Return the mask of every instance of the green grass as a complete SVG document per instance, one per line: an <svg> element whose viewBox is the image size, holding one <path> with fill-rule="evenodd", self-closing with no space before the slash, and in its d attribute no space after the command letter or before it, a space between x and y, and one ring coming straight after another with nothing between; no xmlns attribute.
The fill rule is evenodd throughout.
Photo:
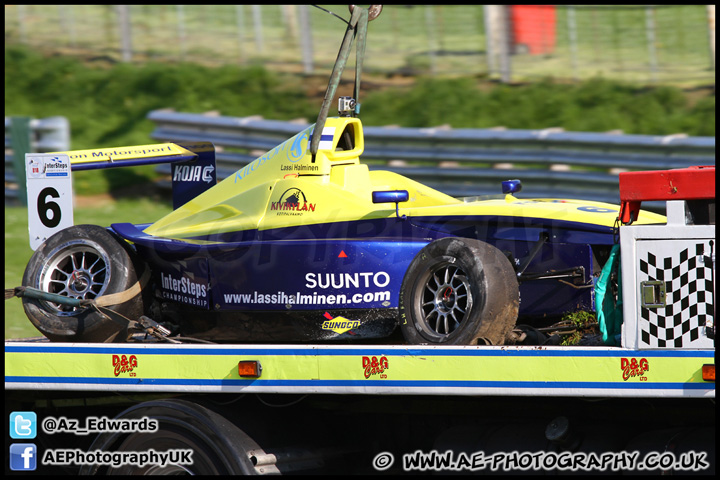
<svg viewBox="0 0 720 480"><path fill-rule="evenodd" d="M486 128L501 126L513 129L538 129L552 127L561 127L569 131L589 131L600 132L619 129L629 134L665 135L676 133L685 133L692 136L715 136L715 96L704 97L694 103L677 87L644 88L599 78L592 79L575 85L559 84L548 79L523 86L498 85L491 88L481 88L473 78L439 79L423 77L410 90L402 91L395 89L369 94L362 104L363 122L370 125L393 123L403 126L420 128L448 124L455 128Z"/></svg>
<svg viewBox="0 0 720 480"><path fill-rule="evenodd" d="M143 198L141 199L124 199L109 203L99 208L92 207L78 208L74 210L74 224L95 224L107 227L110 223L131 222L135 223L152 222L172 211L169 203L158 199ZM5 289L11 289L20 285L25 268L33 253L28 242L27 208L23 207L5 207ZM41 335L37 331L25 316L20 298L12 298L5 301L5 339L14 338L24 338Z"/></svg>

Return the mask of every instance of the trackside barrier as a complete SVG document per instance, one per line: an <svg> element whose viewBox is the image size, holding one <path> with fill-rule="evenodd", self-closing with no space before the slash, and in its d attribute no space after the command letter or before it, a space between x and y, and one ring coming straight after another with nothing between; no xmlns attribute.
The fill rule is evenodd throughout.
<svg viewBox="0 0 720 480"><path fill-rule="evenodd" d="M502 128L481 129L365 127L365 149L362 159L370 168L394 171L455 197L500 194L500 181L515 178L523 180L523 189L518 197L562 197L619 203L618 186L618 172L630 170L656 170L715 164L715 137L689 137L684 134L661 136L602 133L569 132L556 128L541 130L510 130ZM218 151L216 156L218 181L225 178L263 153L307 127L308 123L267 120L260 117L233 117L175 112L171 110L154 110L147 117L157 125L151 136L160 141L204 140L214 142ZM664 210L664 202L650 203L645 208ZM159 172L169 174L169 165L157 166ZM169 189L170 181L162 184Z"/></svg>
<svg viewBox="0 0 720 480"><path fill-rule="evenodd" d="M28 117L5 117L5 199L17 200L24 205L26 204L25 179L25 153L41 153L59 151L66 151L70 149L70 126L67 118L58 116L41 119L32 119Z"/></svg>

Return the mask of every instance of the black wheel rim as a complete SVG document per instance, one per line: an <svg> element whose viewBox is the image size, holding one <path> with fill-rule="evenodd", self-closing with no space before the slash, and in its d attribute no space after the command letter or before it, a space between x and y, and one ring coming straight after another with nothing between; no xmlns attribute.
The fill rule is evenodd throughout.
<svg viewBox="0 0 720 480"><path fill-rule="evenodd" d="M424 329L434 336L445 337L456 331L466 319L472 307L472 296L468 279L464 271L457 265L450 263L443 263L431 269L422 286L420 313L420 320Z"/></svg>

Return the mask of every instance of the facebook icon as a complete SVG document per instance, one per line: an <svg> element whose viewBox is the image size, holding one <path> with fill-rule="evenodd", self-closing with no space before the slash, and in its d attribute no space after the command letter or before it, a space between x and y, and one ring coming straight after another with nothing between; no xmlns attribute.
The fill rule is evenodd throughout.
<svg viewBox="0 0 720 480"><path fill-rule="evenodd" d="M10 469L14 471L32 471L36 470L36 466L37 448L35 444L24 443L20 444L10 444Z"/></svg>

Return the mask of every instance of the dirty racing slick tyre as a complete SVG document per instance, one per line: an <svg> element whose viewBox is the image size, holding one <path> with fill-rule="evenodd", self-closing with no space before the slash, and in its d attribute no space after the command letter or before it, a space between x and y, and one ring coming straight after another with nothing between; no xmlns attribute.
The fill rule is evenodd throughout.
<svg viewBox="0 0 720 480"><path fill-rule="evenodd" d="M79 299L90 299L125 291L138 281L134 254L125 242L115 237L104 228L93 225L76 225L63 230L50 237L35 251L27 266L21 284L43 291ZM23 297L23 306L26 314L34 326L51 341L80 342L121 342L127 339L126 327L91 308L72 307L45 300ZM143 313L143 295L139 294L123 303L104 307L136 321Z"/></svg>
<svg viewBox="0 0 720 480"><path fill-rule="evenodd" d="M400 297L400 327L406 342L413 344L444 344L448 345L503 344L505 337L516 323L519 305L519 294L517 278L510 262L497 248L475 239L459 238L444 238L432 242L422 249L411 263L404 277Z"/></svg>

